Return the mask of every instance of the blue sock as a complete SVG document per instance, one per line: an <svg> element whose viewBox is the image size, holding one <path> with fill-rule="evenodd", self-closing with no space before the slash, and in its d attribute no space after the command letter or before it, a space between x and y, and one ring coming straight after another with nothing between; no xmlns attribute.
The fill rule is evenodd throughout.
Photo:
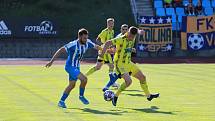
<svg viewBox="0 0 215 121"><path fill-rule="evenodd" d="M111 77L108 83L107 82L106 88L108 88L115 83L118 78L117 74L115 72L113 77L112 75L112 79Z"/></svg>
<svg viewBox="0 0 215 121"><path fill-rule="evenodd" d="M63 93L63 94L60 100L64 102L68 96L70 94Z"/></svg>
<svg viewBox="0 0 215 121"><path fill-rule="evenodd" d="M84 96L85 88L80 87L79 90L79 96Z"/></svg>

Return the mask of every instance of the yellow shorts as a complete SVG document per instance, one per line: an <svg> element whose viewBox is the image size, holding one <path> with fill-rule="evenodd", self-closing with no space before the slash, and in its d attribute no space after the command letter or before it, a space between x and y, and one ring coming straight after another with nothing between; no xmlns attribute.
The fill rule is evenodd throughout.
<svg viewBox="0 0 215 121"><path fill-rule="evenodd" d="M136 66L137 65L132 62L128 63L130 64L115 64L115 72L119 75L123 75L125 73L129 73L132 75L138 74L136 73L140 71L140 69Z"/></svg>
<svg viewBox="0 0 215 121"><path fill-rule="evenodd" d="M104 57L102 58L98 56L97 61L97 62L108 63L112 64L113 62L113 60L110 54L108 53L104 54Z"/></svg>

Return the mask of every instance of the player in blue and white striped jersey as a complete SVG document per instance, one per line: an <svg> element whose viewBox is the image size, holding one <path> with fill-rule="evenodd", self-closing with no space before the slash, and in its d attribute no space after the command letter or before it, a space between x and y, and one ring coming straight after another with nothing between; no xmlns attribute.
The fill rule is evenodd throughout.
<svg viewBox="0 0 215 121"><path fill-rule="evenodd" d="M81 80L79 91L79 97L80 101L84 104L89 104L89 102L84 96L85 89L87 82L87 78L84 74L80 72L80 61L82 58L84 53L90 48L94 48L98 50L99 50L103 49L98 45L94 44L91 40L88 39L88 32L87 30L82 28L82 29L79 30L78 35L78 39L71 42L62 47L56 52L52 58L46 65L46 67L50 67L57 57L63 53L67 53L68 57L66 61L65 68L66 71L69 75L69 84L64 91L64 92L58 104L59 107L66 108L65 101L71 91L75 86L77 79Z"/></svg>

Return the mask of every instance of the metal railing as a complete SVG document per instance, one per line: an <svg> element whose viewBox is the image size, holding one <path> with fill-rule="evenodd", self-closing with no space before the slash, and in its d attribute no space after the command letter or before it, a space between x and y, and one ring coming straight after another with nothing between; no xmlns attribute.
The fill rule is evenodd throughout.
<svg viewBox="0 0 215 121"><path fill-rule="evenodd" d="M133 13L135 20L136 25L137 24L138 14L137 10L136 1L134 0L130 0L130 4L132 9L132 13Z"/></svg>

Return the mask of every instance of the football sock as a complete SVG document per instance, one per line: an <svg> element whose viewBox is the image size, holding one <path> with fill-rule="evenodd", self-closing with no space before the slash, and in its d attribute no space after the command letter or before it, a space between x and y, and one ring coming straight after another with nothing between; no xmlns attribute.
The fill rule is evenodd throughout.
<svg viewBox="0 0 215 121"><path fill-rule="evenodd" d="M79 96L84 96L85 88L80 87L79 90Z"/></svg>
<svg viewBox="0 0 215 121"><path fill-rule="evenodd" d="M123 82L120 87L117 91L115 95L116 95L117 98L123 90L124 91L126 88L126 84L127 83Z"/></svg>
<svg viewBox="0 0 215 121"><path fill-rule="evenodd" d="M86 76L88 76L95 72L96 70L97 72L96 67L92 67L94 68L89 69L87 73L86 72Z"/></svg>
<svg viewBox="0 0 215 121"><path fill-rule="evenodd" d="M150 94L147 83L146 82L145 80L144 83L140 84L141 87L147 97L150 95Z"/></svg>
<svg viewBox="0 0 215 121"><path fill-rule="evenodd" d="M115 83L118 78L118 77L115 73L110 75L109 73L110 79L106 86L104 87L108 88Z"/></svg>
<svg viewBox="0 0 215 121"><path fill-rule="evenodd" d="M63 93L63 94L60 100L64 102L68 96L70 94Z"/></svg>

